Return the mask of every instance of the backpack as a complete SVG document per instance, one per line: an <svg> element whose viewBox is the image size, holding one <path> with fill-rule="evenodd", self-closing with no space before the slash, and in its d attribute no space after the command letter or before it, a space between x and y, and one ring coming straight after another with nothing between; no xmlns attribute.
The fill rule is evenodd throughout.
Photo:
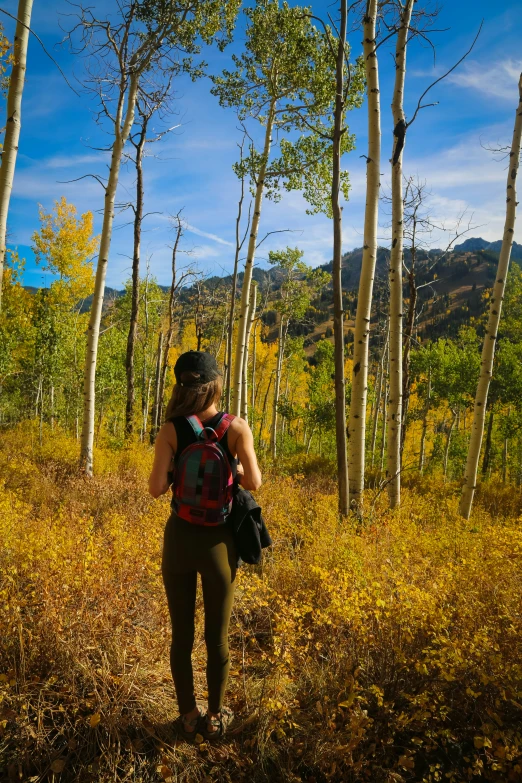
<svg viewBox="0 0 522 783"><path fill-rule="evenodd" d="M220 443L235 416L224 413L215 429L205 427L196 415L186 417L193 430L197 440L182 451L177 462L172 489L173 493L172 506L178 516L190 523L207 526L216 526L225 522L232 508L234 485L231 467L225 451Z"/></svg>

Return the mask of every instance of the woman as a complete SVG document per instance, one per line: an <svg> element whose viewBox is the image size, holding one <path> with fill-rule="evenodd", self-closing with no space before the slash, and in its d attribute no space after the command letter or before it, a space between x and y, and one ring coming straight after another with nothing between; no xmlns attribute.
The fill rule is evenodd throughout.
<svg viewBox="0 0 522 783"><path fill-rule="evenodd" d="M216 739L223 734L233 714L223 704L229 669L228 630L235 585L236 557L234 542L229 528L225 523L207 527L186 520L173 511L166 525L162 561L162 572L173 630L170 660L180 713L180 731L188 739L193 738L198 730L208 739ZM179 356L174 369L176 382L166 413L166 420L156 438L154 463L149 482L149 490L155 499L169 490L168 473L177 463L182 452L198 440L187 417L195 414L209 432L217 427L223 415L217 409L222 393L222 380L214 357L206 352L190 351ZM252 433L246 421L233 417L220 443L230 463L232 475L245 489L256 490L262 483L255 453ZM205 639L207 650L208 709L204 721L196 704L191 656L194 639L194 626L197 580L198 572L201 576L205 617Z"/></svg>

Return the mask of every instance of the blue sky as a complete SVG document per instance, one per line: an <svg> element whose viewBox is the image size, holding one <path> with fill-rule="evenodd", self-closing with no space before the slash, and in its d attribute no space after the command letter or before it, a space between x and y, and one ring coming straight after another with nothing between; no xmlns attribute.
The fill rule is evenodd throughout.
<svg viewBox="0 0 522 783"><path fill-rule="evenodd" d="M410 116L424 87L455 63L468 48L483 18L484 24L480 38L468 60L429 95L440 105L424 110L409 131L404 160L405 173L425 179L431 192L430 207L435 218L449 226L466 208L477 230L472 233L491 240L502 238L506 166L483 148L483 144L510 141L517 98L517 79L521 69L522 7L519 0L495 4L487 0L443 0L437 28L449 28L433 36L438 48L436 64L430 48L414 43L408 53L406 109ZM182 209L188 227L182 245L192 261L208 274L229 272L233 264L235 222L239 184L232 170L240 137L234 112L222 109L210 92L208 79L195 83L179 81L174 104L176 114L168 124L181 124L145 162L146 212L155 212L144 222L143 260L161 284L169 283L171 232L168 216ZM38 228L38 204L49 210L62 194L81 211L93 210L99 231L104 193L94 179L63 183L89 173L105 174L107 157L92 148L108 142L94 121L89 95L75 96L34 38L30 39L27 80L23 106L23 126L8 227L11 242L27 260L24 282L31 285L48 285L50 276L36 267L30 249L32 233ZM291 244L303 248L307 262L316 265L330 260L332 253L332 223L324 216L306 216L304 199L296 192L284 195L281 203L264 203L260 233L292 228L293 234L273 234L260 249L259 263L266 263L267 251ZM364 161L360 156L366 152L366 113L364 108L351 114L348 122L357 139L357 149L342 161L350 173L352 188L350 200L345 204L343 238L345 251L361 245L365 194ZM73 83L83 75L84 62L57 45L71 9L64 0L35 0L33 27ZM132 241L129 212L117 217L106 283L119 288L129 276ZM382 50L380 60L383 127L383 189L387 186L392 136L390 103L393 73L391 52ZM239 22L235 42L224 54L209 49L205 53L210 72L217 73L230 64L230 52L241 50L244 26ZM118 201L125 202L132 198L134 178L131 166L122 170ZM325 18L336 6L322 0L312 2L314 14ZM381 208L381 243L386 244L388 215ZM353 55L359 54L361 34L358 30L351 36ZM3 8L16 14L15 0L1 0ZM12 39L14 23L4 16L5 29ZM90 5L106 9L107 1L95 0ZM438 234L431 241L440 246L445 238ZM520 221L516 238L521 241Z"/></svg>

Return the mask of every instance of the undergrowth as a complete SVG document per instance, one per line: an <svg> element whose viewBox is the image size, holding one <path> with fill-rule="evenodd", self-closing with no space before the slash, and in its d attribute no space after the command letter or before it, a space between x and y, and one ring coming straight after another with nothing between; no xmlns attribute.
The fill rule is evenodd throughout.
<svg viewBox="0 0 522 783"><path fill-rule="evenodd" d="M96 454L97 476L89 481L76 473L77 443L63 435L46 433L42 447L28 426L0 436L0 779L27 781L303 781L318 783L329 781L522 781L522 537L517 516L502 514L502 507L516 508L514 498L490 487L468 523L460 520L452 493L428 482L405 489L402 508L396 513L386 509L384 494L374 493L366 524L338 520L334 485L328 472L318 475L295 460L283 473L267 475L258 496L275 544L260 567L245 567L239 572L231 636L233 660L228 701L238 716L230 738L214 747L178 742L172 724L177 712L168 664L169 622L160 574L160 553L169 500L153 501L145 491L151 451L138 446L119 452L101 450ZM194 657L198 698L205 700L202 614L200 605Z"/></svg>

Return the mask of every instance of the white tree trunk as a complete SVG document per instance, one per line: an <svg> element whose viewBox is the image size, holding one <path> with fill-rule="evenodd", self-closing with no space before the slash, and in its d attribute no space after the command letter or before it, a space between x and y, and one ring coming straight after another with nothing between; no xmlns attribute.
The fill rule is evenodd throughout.
<svg viewBox="0 0 522 783"><path fill-rule="evenodd" d="M277 409L279 400L281 376L282 374L283 360L285 337L284 316L281 315L278 334L278 350L272 406L272 413L271 436L270 446L272 459L275 459L277 455L277 435L278 413Z"/></svg>
<svg viewBox="0 0 522 783"><path fill-rule="evenodd" d="M403 248L403 203L402 180L402 157L406 131L406 124L403 104L406 67L406 47L414 0L407 0L401 16L401 25L397 35L395 62L396 71L392 105L394 132L391 179L392 195L392 246L390 260L390 373L387 415L387 456L386 475L389 500L392 509L400 505L400 450L402 403L402 339L403 303L402 280Z"/></svg>
<svg viewBox="0 0 522 783"><path fill-rule="evenodd" d="M252 365L251 388L251 426L255 425L254 424L255 412L255 407L256 391L255 387L256 383L256 374L257 352L257 329L258 321L256 320L253 331L253 346Z"/></svg>
<svg viewBox="0 0 522 783"><path fill-rule="evenodd" d="M346 392L345 369L344 318L342 283L342 208L340 202L341 160L341 146L344 122L344 74L347 19L347 0L341 0L341 16L336 61L336 86L332 151L332 176L331 201L333 224L333 255L332 270L334 325L334 364L336 444L338 491L338 507L340 515L345 516L349 510L348 461L346 423ZM322 444L320 432L319 447L320 453Z"/></svg>
<svg viewBox="0 0 522 783"><path fill-rule="evenodd" d="M516 182L520 161L522 126L522 73L519 82L519 98L510 153L507 181L506 215L502 245L500 253L497 274L490 301L489 316L483 346L480 373L475 400L472 426L460 506L460 513L465 519L469 518L476 486L477 472L483 435L489 385L491 380L497 335L514 234L517 201Z"/></svg>
<svg viewBox="0 0 522 783"><path fill-rule="evenodd" d="M381 142L379 81L376 45L376 21L378 6L377 0L369 0L363 26L363 40L367 89L368 125L367 179L363 252L354 335L354 350L350 412L348 428L348 458L350 507L359 513L362 509L365 461L365 443L368 367L368 353L372 298L377 251L378 213L380 182L380 162Z"/></svg>
<svg viewBox="0 0 522 783"><path fill-rule="evenodd" d="M385 369L387 358L389 331L387 331L385 343L383 348L378 370L378 379L375 397L375 409L374 413L371 446L371 467L374 468L376 442L379 418L381 406L381 399L383 387L383 383L385 376Z"/></svg>
<svg viewBox="0 0 522 783"><path fill-rule="evenodd" d="M241 393L243 364L245 351L248 310L253 267L254 262L264 189L265 174L269 158L272 138L272 132L275 115L276 103L274 99L270 106L267 119L263 153L261 164L257 179L254 206L248 245L247 258L245 265L238 322L236 347L233 378L233 386L234 392L232 410L233 415L239 416L241 411Z"/></svg>
<svg viewBox="0 0 522 783"><path fill-rule="evenodd" d="M386 406L389 388L388 376L389 372L389 356L388 359L388 363L385 368L382 410L382 435L381 440L380 463L380 475L382 476L384 469L386 439Z"/></svg>
<svg viewBox="0 0 522 783"><path fill-rule="evenodd" d="M133 123L138 83L138 76L134 73L130 77L125 118L122 126L124 94L120 98L115 125L115 137L112 148L111 165L105 195L104 213L94 292L88 328L84 382L84 398L80 465L88 476L92 476L93 466L93 454L95 399L95 381L98 344L107 266L112 234L115 199L119 176L122 153Z"/></svg>
<svg viewBox="0 0 522 783"><path fill-rule="evenodd" d="M241 410L241 417L248 422L248 370L249 348L249 344L252 327L254 321L257 302L257 285L255 282L251 287L249 306L247 320L246 340L243 364L242 381Z"/></svg>
<svg viewBox="0 0 522 783"><path fill-rule="evenodd" d="M1 157L0 176L0 310L2 302L2 282L6 251L6 243L7 221L19 143L21 127L21 109L26 70L27 52L33 0L19 0L13 54L14 62L10 78L7 101L7 113L5 134Z"/></svg>

